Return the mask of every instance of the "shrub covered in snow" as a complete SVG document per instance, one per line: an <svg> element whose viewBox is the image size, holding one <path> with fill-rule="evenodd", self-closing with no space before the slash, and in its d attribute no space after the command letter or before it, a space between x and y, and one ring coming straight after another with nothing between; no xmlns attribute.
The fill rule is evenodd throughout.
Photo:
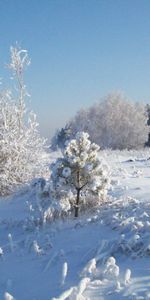
<svg viewBox="0 0 150 300"><path fill-rule="evenodd" d="M75 137L75 139L70 140L67 144L63 152L63 157L56 160L56 162L51 165L52 174L51 175L52 185L52 189L53 197L59 201L63 207L64 210L68 210L74 207L75 211L75 217L77 217L79 212L79 207L84 207L88 205L94 205L98 204L103 201L106 197L109 183L109 174L108 167L105 165L103 163L98 156L99 146L95 144L90 142L88 133L82 132L78 132Z"/></svg>
<svg viewBox="0 0 150 300"><path fill-rule="evenodd" d="M13 77L17 84L17 88L13 91L7 90L2 90L0 93L0 194L3 195L8 194L14 190L17 185L27 182L36 176L41 176L45 173L48 160L48 156L45 150L45 140L39 136L38 125L35 114L31 112L27 113L25 104L25 100L27 95L26 89L23 78L24 69L29 65L28 51L11 47L11 62L8 67L11 69Z"/></svg>

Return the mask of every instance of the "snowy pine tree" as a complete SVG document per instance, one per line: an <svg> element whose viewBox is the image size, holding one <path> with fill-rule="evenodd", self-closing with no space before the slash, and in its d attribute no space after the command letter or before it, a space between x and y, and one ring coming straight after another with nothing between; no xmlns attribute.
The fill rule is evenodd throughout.
<svg viewBox="0 0 150 300"><path fill-rule="evenodd" d="M104 200L107 193L109 182L109 175L107 166L104 165L98 156L99 146L95 144L90 142L88 133L82 132L78 132L75 137L75 139L70 140L66 146L63 152L63 157L57 159L55 163L52 164L52 172L51 177L53 185L53 190L55 193L56 197L62 199L64 196L64 201L69 199L70 204L75 210L75 217L78 217L79 212L79 208L83 200L87 201L89 195L92 200L92 196L97 198L98 202Z"/></svg>

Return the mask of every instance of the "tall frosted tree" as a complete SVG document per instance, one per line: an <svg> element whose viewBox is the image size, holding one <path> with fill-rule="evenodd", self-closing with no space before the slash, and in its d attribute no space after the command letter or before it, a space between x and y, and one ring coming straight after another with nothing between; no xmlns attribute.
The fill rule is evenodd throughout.
<svg viewBox="0 0 150 300"><path fill-rule="evenodd" d="M64 194L69 198L72 193L73 196L70 200L71 206L74 207L74 213L75 217L78 217L79 209L82 205L82 201L83 199L88 202L89 196L92 200L92 197L96 197L99 203L103 201L106 196L110 178L108 168L103 164L98 155L99 146L89 140L89 136L88 133L82 132L78 132L74 139L70 140L66 146L63 152L63 157L57 159L55 163L52 164L52 173L51 178L53 183L53 187L57 194L61 199Z"/></svg>
<svg viewBox="0 0 150 300"><path fill-rule="evenodd" d="M48 156L45 150L45 140L39 136L38 125L36 119L36 115L32 112L27 113L26 107L26 103L27 92L23 77L24 71L30 62L27 51L12 47L11 48L11 61L8 66L11 70L15 86L14 90L1 90L0 95L0 194L3 195L8 194L14 190L18 185L29 181L36 176L42 176L47 169L46 165L48 161Z"/></svg>

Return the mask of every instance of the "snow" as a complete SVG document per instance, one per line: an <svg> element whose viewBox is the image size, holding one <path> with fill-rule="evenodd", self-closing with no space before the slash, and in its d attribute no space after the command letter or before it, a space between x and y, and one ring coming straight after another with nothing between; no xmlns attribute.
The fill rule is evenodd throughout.
<svg viewBox="0 0 150 300"><path fill-rule="evenodd" d="M33 300L50 300L54 299L73 300L97 300L150 299L150 270L149 266L150 246L150 204L149 200L150 190L149 180L150 176L150 153L147 149L142 151L104 151L100 153L111 167L112 179L112 186L109 191L109 200L101 206L81 214L79 218L74 219L70 216L63 219L59 219L52 223L39 224L37 220L39 216L35 214L35 202L37 205L37 195L33 187L23 189L15 195L0 199L0 299ZM55 153L51 159L57 158Z"/></svg>

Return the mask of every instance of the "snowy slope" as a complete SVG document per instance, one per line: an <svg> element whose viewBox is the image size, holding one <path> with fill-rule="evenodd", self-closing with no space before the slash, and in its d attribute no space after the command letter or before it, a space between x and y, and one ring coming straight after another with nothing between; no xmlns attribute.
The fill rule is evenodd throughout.
<svg viewBox="0 0 150 300"><path fill-rule="evenodd" d="M30 212L29 208L30 204L36 201L34 193L27 189L10 198L0 200L0 246L3 252L0 257L0 300L8 299L10 293L16 300L27 300L76 299L80 300L95 299L115 300L130 299L150 299L150 269L149 265L150 245L150 203L149 199L150 191L150 163L148 151L134 152L106 151L102 154L111 167L113 182L112 188L109 192L110 198L108 203L96 210L88 213L76 220L69 219L64 221L58 221L53 224L48 224L41 227L33 227L27 226ZM109 257L114 257L116 261L112 260Z"/></svg>

